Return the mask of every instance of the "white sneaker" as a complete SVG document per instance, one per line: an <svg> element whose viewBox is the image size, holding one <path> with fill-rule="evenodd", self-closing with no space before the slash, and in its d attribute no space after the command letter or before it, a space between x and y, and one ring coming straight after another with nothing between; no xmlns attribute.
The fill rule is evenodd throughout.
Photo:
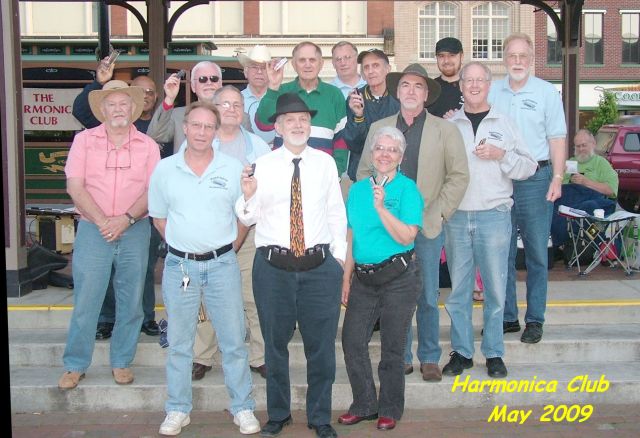
<svg viewBox="0 0 640 438"><path fill-rule="evenodd" d="M240 433L245 434L253 434L257 433L261 430L259 422L254 415L253 411L249 410L238 411L234 417L234 424L238 426Z"/></svg>
<svg viewBox="0 0 640 438"><path fill-rule="evenodd" d="M182 428L190 424L190 417L188 413L186 413L175 411L170 411L161 425L159 430L159 434L173 436L180 434Z"/></svg>

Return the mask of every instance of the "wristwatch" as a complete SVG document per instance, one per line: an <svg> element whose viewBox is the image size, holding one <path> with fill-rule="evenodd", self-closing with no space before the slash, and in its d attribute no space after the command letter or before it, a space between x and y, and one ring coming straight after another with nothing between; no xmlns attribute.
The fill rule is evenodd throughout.
<svg viewBox="0 0 640 438"><path fill-rule="evenodd" d="M136 223L137 221L137 219L127 212L125 214L129 220L129 224L132 225Z"/></svg>

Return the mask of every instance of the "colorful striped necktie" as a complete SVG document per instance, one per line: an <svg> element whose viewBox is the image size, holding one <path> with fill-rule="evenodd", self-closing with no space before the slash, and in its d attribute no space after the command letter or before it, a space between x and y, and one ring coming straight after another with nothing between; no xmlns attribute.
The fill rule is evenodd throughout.
<svg viewBox="0 0 640 438"><path fill-rule="evenodd" d="M290 219L290 248L295 257L299 257L303 256L305 251L304 232L301 191L299 162L300 162L302 158L293 158L294 170L291 185Z"/></svg>

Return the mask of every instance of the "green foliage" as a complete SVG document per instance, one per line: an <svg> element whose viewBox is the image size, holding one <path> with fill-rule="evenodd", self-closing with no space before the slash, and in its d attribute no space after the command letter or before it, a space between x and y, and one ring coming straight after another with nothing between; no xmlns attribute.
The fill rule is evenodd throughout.
<svg viewBox="0 0 640 438"><path fill-rule="evenodd" d="M603 125L613 123L618 117L618 109L615 96L612 92L606 91L603 90L602 95L599 100L599 104L596 110L594 117L587 122L585 127L595 135L599 128Z"/></svg>

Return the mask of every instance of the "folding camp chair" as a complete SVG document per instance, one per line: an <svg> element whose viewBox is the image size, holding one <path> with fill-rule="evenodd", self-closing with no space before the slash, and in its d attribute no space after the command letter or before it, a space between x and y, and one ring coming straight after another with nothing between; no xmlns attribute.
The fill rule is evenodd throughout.
<svg viewBox="0 0 640 438"><path fill-rule="evenodd" d="M616 240L620 239L626 224L640 215L623 211L617 211L603 219L590 215L583 211L560 205L558 213L567 218L568 233L573 246L573 253L568 263L567 267L577 266L579 275L585 275L592 271L600 262L605 261L613 268L618 262L628 276L634 272L629 264L630 258L626 253L627 249L623 244L619 255L615 247ZM587 251L595 252L593 259L587 267L583 270L581 266L580 257Z"/></svg>

